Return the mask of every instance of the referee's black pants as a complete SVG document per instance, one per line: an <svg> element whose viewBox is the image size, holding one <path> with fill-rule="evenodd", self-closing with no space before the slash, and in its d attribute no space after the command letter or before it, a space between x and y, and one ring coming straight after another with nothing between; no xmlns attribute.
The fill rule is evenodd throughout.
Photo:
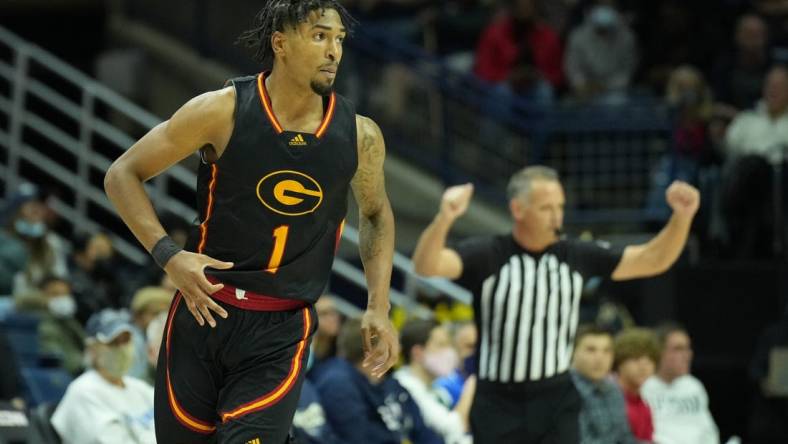
<svg viewBox="0 0 788 444"><path fill-rule="evenodd" d="M470 415L471 428L475 444L579 444L579 417L582 401L568 373L542 381L522 383L498 383L486 381L479 381Z"/></svg>

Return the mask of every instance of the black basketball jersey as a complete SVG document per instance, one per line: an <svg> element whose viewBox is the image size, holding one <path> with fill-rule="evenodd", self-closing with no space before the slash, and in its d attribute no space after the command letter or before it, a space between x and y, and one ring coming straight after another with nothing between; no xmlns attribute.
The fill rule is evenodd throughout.
<svg viewBox="0 0 788 444"><path fill-rule="evenodd" d="M230 80L236 91L235 127L225 150L216 163L201 162L198 174L198 205L201 223L194 229L186 250L202 253L217 259L235 263L231 270L206 269L206 274L236 288L268 296L314 302L325 289L347 209L347 198L350 182L358 166L355 106L335 92L324 99L324 119L314 133L285 132L275 117L265 86L265 74Z"/></svg>

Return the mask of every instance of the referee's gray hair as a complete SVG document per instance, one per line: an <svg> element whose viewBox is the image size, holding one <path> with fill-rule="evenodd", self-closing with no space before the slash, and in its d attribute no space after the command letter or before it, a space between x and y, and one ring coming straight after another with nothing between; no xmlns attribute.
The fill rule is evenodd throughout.
<svg viewBox="0 0 788 444"><path fill-rule="evenodd" d="M538 165L523 168L511 177L507 187L507 198L510 200L518 196L523 195L528 196L533 181L537 180L556 181L560 181L558 173L555 169L545 166Z"/></svg>

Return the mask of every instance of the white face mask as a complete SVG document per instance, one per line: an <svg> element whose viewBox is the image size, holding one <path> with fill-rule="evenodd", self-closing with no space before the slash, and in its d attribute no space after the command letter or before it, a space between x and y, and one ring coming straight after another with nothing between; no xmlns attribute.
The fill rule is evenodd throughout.
<svg viewBox="0 0 788 444"><path fill-rule="evenodd" d="M30 222L23 219L19 219L15 222L14 226L17 233L25 237L36 239L43 237L46 234L47 228L46 224L42 222Z"/></svg>
<svg viewBox="0 0 788 444"><path fill-rule="evenodd" d="M63 294L51 298L48 302L48 309L56 318L69 318L73 317L77 309L76 303L72 295L68 294Z"/></svg>
<svg viewBox="0 0 788 444"><path fill-rule="evenodd" d="M423 366L433 376L437 378L449 375L450 373L456 369L458 362L458 356L456 350L451 347L446 347L439 350L425 353Z"/></svg>
<svg viewBox="0 0 788 444"><path fill-rule="evenodd" d="M103 346L98 349L96 362L97 368L103 370L111 376L120 379L127 374L133 363L134 357L134 347L132 341L127 342L129 343L119 346Z"/></svg>

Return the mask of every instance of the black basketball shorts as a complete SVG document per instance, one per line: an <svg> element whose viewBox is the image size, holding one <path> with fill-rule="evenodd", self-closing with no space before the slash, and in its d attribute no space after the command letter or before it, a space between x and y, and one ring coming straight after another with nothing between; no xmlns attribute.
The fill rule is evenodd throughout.
<svg viewBox="0 0 788 444"><path fill-rule="evenodd" d="M247 310L216 300L229 313L226 320L214 314L217 324L215 328L199 325L188 310L182 295L177 292L170 309L158 361L155 391L155 421L157 441L163 444L231 443L235 444L286 443L300 393L312 335L316 329L317 319L314 307L293 301L293 306L280 311L259 311Z"/></svg>

